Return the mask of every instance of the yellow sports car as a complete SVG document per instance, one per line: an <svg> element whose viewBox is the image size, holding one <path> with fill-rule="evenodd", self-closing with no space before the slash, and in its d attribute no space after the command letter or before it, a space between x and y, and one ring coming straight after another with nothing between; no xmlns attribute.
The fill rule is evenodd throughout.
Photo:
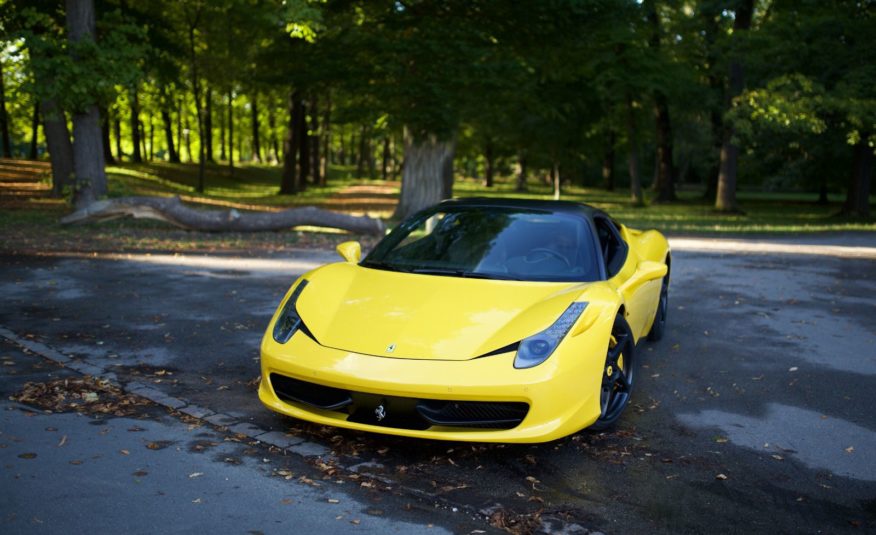
<svg viewBox="0 0 876 535"><path fill-rule="evenodd" d="M588 426L603 429L616 422L629 401L635 378L636 344L643 335L659 341L665 329L669 283L670 252L666 238L656 230L640 231L621 226L597 208L577 203L511 199L468 199L445 201L402 222L362 260L359 243L349 241L337 247L345 261L322 266L300 277L291 287L270 322L262 342L260 399L267 407L282 414L322 424L411 437L482 442L544 442L565 436Z"/></svg>

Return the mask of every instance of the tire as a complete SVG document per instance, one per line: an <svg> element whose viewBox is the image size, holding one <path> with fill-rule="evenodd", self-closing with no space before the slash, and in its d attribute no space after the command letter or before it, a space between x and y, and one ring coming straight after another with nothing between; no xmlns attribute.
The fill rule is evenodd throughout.
<svg viewBox="0 0 876 535"><path fill-rule="evenodd" d="M661 290L657 309L655 312L655 317L647 337L649 341L655 342L661 340L665 333L668 311L669 273L667 273L662 280Z"/></svg>
<svg viewBox="0 0 876 535"><path fill-rule="evenodd" d="M635 353L635 343L632 331L622 314L617 314L612 329L605 363L602 369L602 380L599 391L601 411L600 417L589 428L598 431L608 429L616 423L629 402L634 383L636 362Z"/></svg>

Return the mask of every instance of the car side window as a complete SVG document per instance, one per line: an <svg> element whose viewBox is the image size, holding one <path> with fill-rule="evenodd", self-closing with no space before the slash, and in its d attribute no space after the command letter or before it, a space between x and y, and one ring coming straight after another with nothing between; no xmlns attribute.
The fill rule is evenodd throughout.
<svg viewBox="0 0 876 535"><path fill-rule="evenodd" d="M594 222L596 228L600 246L605 264L607 276L610 278L617 274L626 259L627 247L621 238L618 229L612 221L603 217L595 217Z"/></svg>

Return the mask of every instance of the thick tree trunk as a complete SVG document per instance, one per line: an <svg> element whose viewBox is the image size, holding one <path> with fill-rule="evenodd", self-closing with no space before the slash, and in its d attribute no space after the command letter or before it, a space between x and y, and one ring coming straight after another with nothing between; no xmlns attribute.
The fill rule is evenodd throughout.
<svg viewBox="0 0 876 535"><path fill-rule="evenodd" d="M610 129L608 133L602 165L602 175L603 187L608 191L613 191L615 187L614 167L615 161L615 133L613 129Z"/></svg>
<svg viewBox="0 0 876 535"><path fill-rule="evenodd" d="M212 89L209 85L206 87L205 102L204 129L204 140L205 148L204 152L206 161L212 163L216 160L214 158L213 135L212 112Z"/></svg>
<svg viewBox="0 0 876 535"><path fill-rule="evenodd" d="M230 87L227 94L228 104L227 116L228 118L228 129L227 138L228 150L227 154L229 171L230 175L234 176L234 160L233 141L234 125L233 102L233 92Z"/></svg>
<svg viewBox="0 0 876 535"><path fill-rule="evenodd" d="M310 147L311 170L314 184L319 185L324 181L321 175L320 154L321 150L320 143L319 112L319 104L317 96L313 96L311 100L310 113L311 122L310 127L311 135L308 136Z"/></svg>
<svg viewBox="0 0 876 535"><path fill-rule="evenodd" d="M434 135L426 135L421 138L416 138L405 128L405 162L402 174L402 182L400 196L394 217L403 219L446 198L448 173L452 183L452 165L455 146L455 140L441 141Z"/></svg>
<svg viewBox="0 0 876 535"><path fill-rule="evenodd" d="M65 224L108 220L127 216L160 220L186 229L213 232L241 232L274 231L303 226L316 226L341 229L356 233L382 235L385 228L382 221L365 216L358 217L312 207L305 207L276 212L240 212L235 209L227 210L202 210L190 208L182 203L179 197L126 197L114 199L98 201L62 218L61 222Z"/></svg>
<svg viewBox="0 0 876 535"><path fill-rule="evenodd" d="M73 149L65 115L53 99L44 99L41 104L44 125L43 127L48 152L50 156L52 172L52 194L56 197L62 196L66 187L72 185L74 169L73 160Z"/></svg>
<svg viewBox="0 0 876 535"><path fill-rule="evenodd" d="M73 155L75 182L73 200L77 208L87 206L106 193L106 182L100 124L100 115L96 104L90 104L75 112L73 116ZM93 41L95 32L95 17L93 0L66 0L66 17L68 40L72 45L82 41ZM72 59L77 62L75 55Z"/></svg>
<svg viewBox="0 0 876 535"><path fill-rule="evenodd" d="M180 163L179 155L175 147L173 136L172 120L171 115L165 104L163 104L161 111L162 120L165 136L165 141L168 153L168 158L171 163Z"/></svg>
<svg viewBox="0 0 876 535"><path fill-rule="evenodd" d="M150 162L153 161L154 153L154 128L153 117L150 112L149 119L149 135L148 139L149 139L148 159Z"/></svg>
<svg viewBox="0 0 876 535"><path fill-rule="evenodd" d="M252 95L251 104L251 116L252 138L252 161L257 162L262 162L259 132L260 128L259 119L259 114L257 104L257 93Z"/></svg>
<svg viewBox="0 0 876 535"><path fill-rule="evenodd" d="M310 167L309 140L307 118L307 106L302 98L298 103L299 109L297 139L299 151L298 156L299 163L298 186L299 191L304 191L307 187L311 171Z"/></svg>
<svg viewBox="0 0 876 535"><path fill-rule="evenodd" d="M669 111L666 97L661 91L655 94L655 111L657 151L656 158L657 162L656 179L653 185L653 189L656 193L655 201L660 202L670 202L676 200L674 168L673 159L673 144Z"/></svg>
<svg viewBox="0 0 876 535"><path fill-rule="evenodd" d="M486 141L484 150L485 166L485 170L484 187L494 187L494 149L492 141Z"/></svg>
<svg viewBox="0 0 876 535"><path fill-rule="evenodd" d="M101 132L104 156L105 162L111 164L115 164L115 159L112 154L110 136L110 121L109 112L107 107L103 107L100 111L101 115Z"/></svg>
<svg viewBox="0 0 876 535"><path fill-rule="evenodd" d="M516 181L516 192L524 192L528 190L527 179L527 157L525 149L522 149L518 154Z"/></svg>
<svg viewBox="0 0 876 535"><path fill-rule="evenodd" d="M716 198L717 192L718 177L720 172L720 154L723 142L723 117L722 113L724 86L723 76L719 74L716 68L717 60L716 40L721 31L717 21L722 6L718 3L705 3L701 8L702 22L706 47L706 62L709 68L708 85L714 101L709 108L711 134L714 162L707 172L704 193L704 198L710 201Z"/></svg>
<svg viewBox="0 0 876 535"><path fill-rule="evenodd" d="M141 137L139 116L140 108L137 87L135 86L130 92L130 122L131 136L133 148L132 157L132 161L138 163L142 163L141 142Z"/></svg>
<svg viewBox="0 0 876 535"><path fill-rule="evenodd" d="M724 125L723 142L720 155L720 169L718 180L715 207L718 211L727 212L735 212L739 210L736 196L738 161L739 150L734 140L735 130L732 125ZM744 73L742 64L737 52L731 59L728 91L725 101L725 109L730 110L734 105L734 99L740 95L744 87ZM735 11L733 40L738 40L741 32L746 31L750 28L754 6L753 0L742 0Z"/></svg>
<svg viewBox="0 0 876 535"><path fill-rule="evenodd" d="M656 195L656 202L670 202L676 200L674 180L673 150L672 146L673 142L667 96L662 90L658 89L654 93L655 106L654 111L656 131L657 158L656 175L652 188ZM654 0L645 0L644 7L651 30L649 41L649 47L655 51L659 51L661 44L661 36L662 30L659 16Z"/></svg>
<svg viewBox="0 0 876 535"><path fill-rule="evenodd" d="M871 190L872 172L874 156L873 150L868 144L869 133L862 133L861 139L854 147L853 171L843 211L846 215L854 217L869 218L870 214L869 198Z"/></svg>
<svg viewBox="0 0 876 535"><path fill-rule="evenodd" d="M6 106L6 101L4 84L3 67L2 61L0 61L0 137L2 137L2 149L3 157L8 158L12 157L10 134L9 133L9 121Z"/></svg>
<svg viewBox="0 0 876 535"><path fill-rule="evenodd" d="M38 156L38 140L40 121L40 108L39 101L36 101L33 108L32 125L31 131L32 131L30 146L29 158L34 161Z"/></svg>
<svg viewBox="0 0 876 535"><path fill-rule="evenodd" d="M632 99L628 99L628 109L627 128L629 148L628 163L630 182L630 197L631 203L635 206L640 206L644 204L641 182L641 175L639 159L639 148L638 131L635 110Z"/></svg>
<svg viewBox="0 0 876 535"><path fill-rule="evenodd" d="M280 194L297 194L297 189L296 132L298 116L299 112L297 103L299 99L298 91L290 91L287 102L288 121L284 140L283 171L281 181Z"/></svg>

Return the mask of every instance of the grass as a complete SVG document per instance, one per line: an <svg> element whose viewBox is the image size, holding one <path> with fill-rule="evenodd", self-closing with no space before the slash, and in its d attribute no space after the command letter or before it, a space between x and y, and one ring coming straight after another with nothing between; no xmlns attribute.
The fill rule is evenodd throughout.
<svg viewBox="0 0 876 535"><path fill-rule="evenodd" d="M243 165L236 168L233 177L227 166L207 165L204 194L196 193L197 164L144 163L116 165L107 167L111 197L134 195L179 195L185 200L207 208L232 207L240 209L271 210L307 205L362 212L385 218L391 218L393 197L398 191L398 183L357 179L352 166L332 166L327 187L312 187L297 195L279 195L280 167L268 165ZM678 202L634 207L629 202L628 192L569 186L563 190L562 199L584 202L601 208L629 226L636 228L656 228L671 234L756 235L843 231L876 231L876 220L856 220L837 216L843 200L842 196L833 196L827 205L817 204L815 194L740 191L738 196L743 214L717 214L698 189L680 188ZM70 208L61 201L38 199L24 208L0 210L0 237L3 250L57 251L62 250L129 251L159 250L182 251L271 251L310 246L329 247L349 237L344 234L294 231L246 234L213 234L182 231L158 222L122 220L71 227L61 227L56 220ZM463 177L455 182L454 194L460 197L483 196L552 199L552 188L540 181L532 180L526 193L515 192L513 180L498 180L494 188L484 188L479 180ZM351 194L345 189L358 185L368 185L370 193Z"/></svg>

